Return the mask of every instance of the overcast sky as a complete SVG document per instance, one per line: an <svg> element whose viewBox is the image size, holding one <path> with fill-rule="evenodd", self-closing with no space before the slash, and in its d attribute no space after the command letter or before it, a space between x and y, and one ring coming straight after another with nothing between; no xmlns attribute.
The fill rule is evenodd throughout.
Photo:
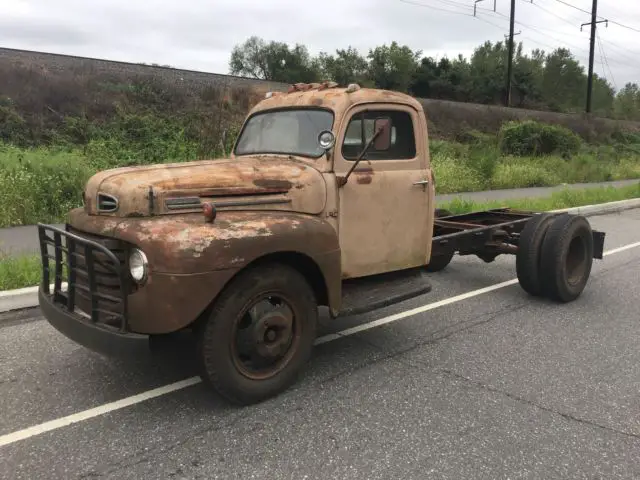
<svg viewBox="0 0 640 480"><path fill-rule="evenodd" d="M0 46L126 61L168 64L176 67L228 74L228 61L233 46L254 35L270 40L305 44L313 54L353 45L366 55L369 48L394 40L433 57L468 55L484 40L503 40L508 31L510 0L497 0L497 13L493 12L494 0L481 0L477 18L473 17L473 0L231 0L0 0ZM516 39L524 43L525 49L541 48L548 51L560 46L568 47L586 67L589 49L589 27L580 32L580 24L590 22L590 15L577 9L591 11L591 0L516 0ZM628 81L640 81L640 0L599 0L599 16L624 25L628 28L612 23L598 25L601 43L596 42L595 71L621 87Z"/></svg>

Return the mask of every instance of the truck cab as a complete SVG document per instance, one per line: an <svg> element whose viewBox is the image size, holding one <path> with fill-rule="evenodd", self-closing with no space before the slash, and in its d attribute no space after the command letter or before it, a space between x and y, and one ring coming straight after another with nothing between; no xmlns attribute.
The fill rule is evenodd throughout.
<svg viewBox="0 0 640 480"><path fill-rule="evenodd" d="M344 88L326 88L322 85L299 85L286 94L274 94L253 108L239 136L233 158L242 159L249 155L279 155L303 162L321 173L325 191L321 218L333 227L339 242L341 278L355 278L426 265L429 261L433 228L434 195L433 176L430 164L426 118L421 104L411 96L387 91L362 89L355 85ZM366 148L378 128L383 129L373 144Z"/></svg>

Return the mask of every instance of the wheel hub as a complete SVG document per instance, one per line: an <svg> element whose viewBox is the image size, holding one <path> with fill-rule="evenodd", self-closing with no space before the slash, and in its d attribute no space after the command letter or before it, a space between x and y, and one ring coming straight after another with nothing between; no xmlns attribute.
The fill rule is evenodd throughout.
<svg viewBox="0 0 640 480"><path fill-rule="evenodd" d="M253 335L258 355L266 359L273 359L283 355L286 351L292 338L292 318L281 312L276 311L266 313L256 320L254 328Z"/></svg>
<svg viewBox="0 0 640 480"><path fill-rule="evenodd" d="M251 378L267 378L281 369L295 347L296 339L296 317L287 300L277 296L269 296L255 301L244 313L237 324L233 350L234 361L243 374Z"/></svg>

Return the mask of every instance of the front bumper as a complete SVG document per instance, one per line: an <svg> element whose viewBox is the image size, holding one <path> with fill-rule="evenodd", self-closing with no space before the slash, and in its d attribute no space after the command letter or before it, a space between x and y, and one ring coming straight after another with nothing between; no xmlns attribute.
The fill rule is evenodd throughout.
<svg viewBox="0 0 640 480"><path fill-rule="evenodd" d="M39 223L38 228L42 261L42 283L40 287L39 300L44 315L51 324L69 338L91 349L109 354L120 354L136 350L138 345L153 343L153 339L160 335L171 334L186 328L198 318L238 269L231 269L189 274L152 272L144 286L138 287L130 279L127 259L130 246L121 240L92 230L84 231L68 225L63 229ZM64 281L68 285L65 292Z"/></svg>
<svg viewBox="0 0 640 480"><path fill-rule="evenodd" d="M132 332L128 325L128 284L126 266L107 246L56 227L38 224L43 271L42 282L39 289L39 304L44 316L53 327L75 342L92 350L109 356L140 355L144 350L149 351L149 336ZM67 292L63 291L63 273L65 268L68 282ZM52 259L54 263L52 270L49 263ZM50 285L51 276L53 281L53 290Z"/></svg>
<svg viewBox="0 0 640 480"><path fill-rule="evenodd" d="M39 304L44 316L51 325L64 335L75 342L93 351L109 356L117 357L146 355L150 352L149 343L149 336L128 332L123 332L116 328L98 324L78 313L65 310L60 303L54 302L53 296L44 292L41 286L38 292Z"/></svg>

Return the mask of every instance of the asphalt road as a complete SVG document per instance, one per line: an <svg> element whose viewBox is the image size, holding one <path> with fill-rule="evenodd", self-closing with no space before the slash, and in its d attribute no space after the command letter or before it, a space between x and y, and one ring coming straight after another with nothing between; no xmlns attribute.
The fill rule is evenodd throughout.
<svg viewBox="0 0 640 480"><path fill-rule="evenodd" d="M622 180L612 182L577 184L563 186L497 190L477 192L438 195L436 201L440 204L448 202L455 198L460 197L479 202L494 200L501 200L531 197L540 197L549 196L552 192L561 190L565 188L578 189L608 186L620 187L638 183L638 180ZM37 231L36 226L26 226L7 228L0 228L0 253L21 254L27 254L39 251Z"/></svg>
<svg viewBox="0 0 640 480"><path fill-rule="evenodd" d="M513 257L501 257L492 265L473 258L456 258L448 270L432 275L433 291L428 295L367 315L323 323L322 338L306 374L289 392L262 404L242 409L229 406L199 384L20 440L11 437L0 449L0 479L194 479L198 478L315 479L471 479L640 478L640 288L636 277L640 263L640 243L596 261L588 287L578 300L566 306L528 297L517 284L482 293L476 290L515 278ZM69 342L38 317L24 314L0 320L0 444L16 431L126 398L195 375L188 354L178 351L158 361L144 360L131 364L105 359ZM607 232L606 251L640 242L640 209L591 219L593 226ZM430 310L391 322L389 315L436 302ZM388 323L372 328L366 322L386 318ZM476 297L462 299L455 296L475 291ZM343 330L358 326L363 330L351 335ZM344 332L334 340L326 334Z"/></svg>

